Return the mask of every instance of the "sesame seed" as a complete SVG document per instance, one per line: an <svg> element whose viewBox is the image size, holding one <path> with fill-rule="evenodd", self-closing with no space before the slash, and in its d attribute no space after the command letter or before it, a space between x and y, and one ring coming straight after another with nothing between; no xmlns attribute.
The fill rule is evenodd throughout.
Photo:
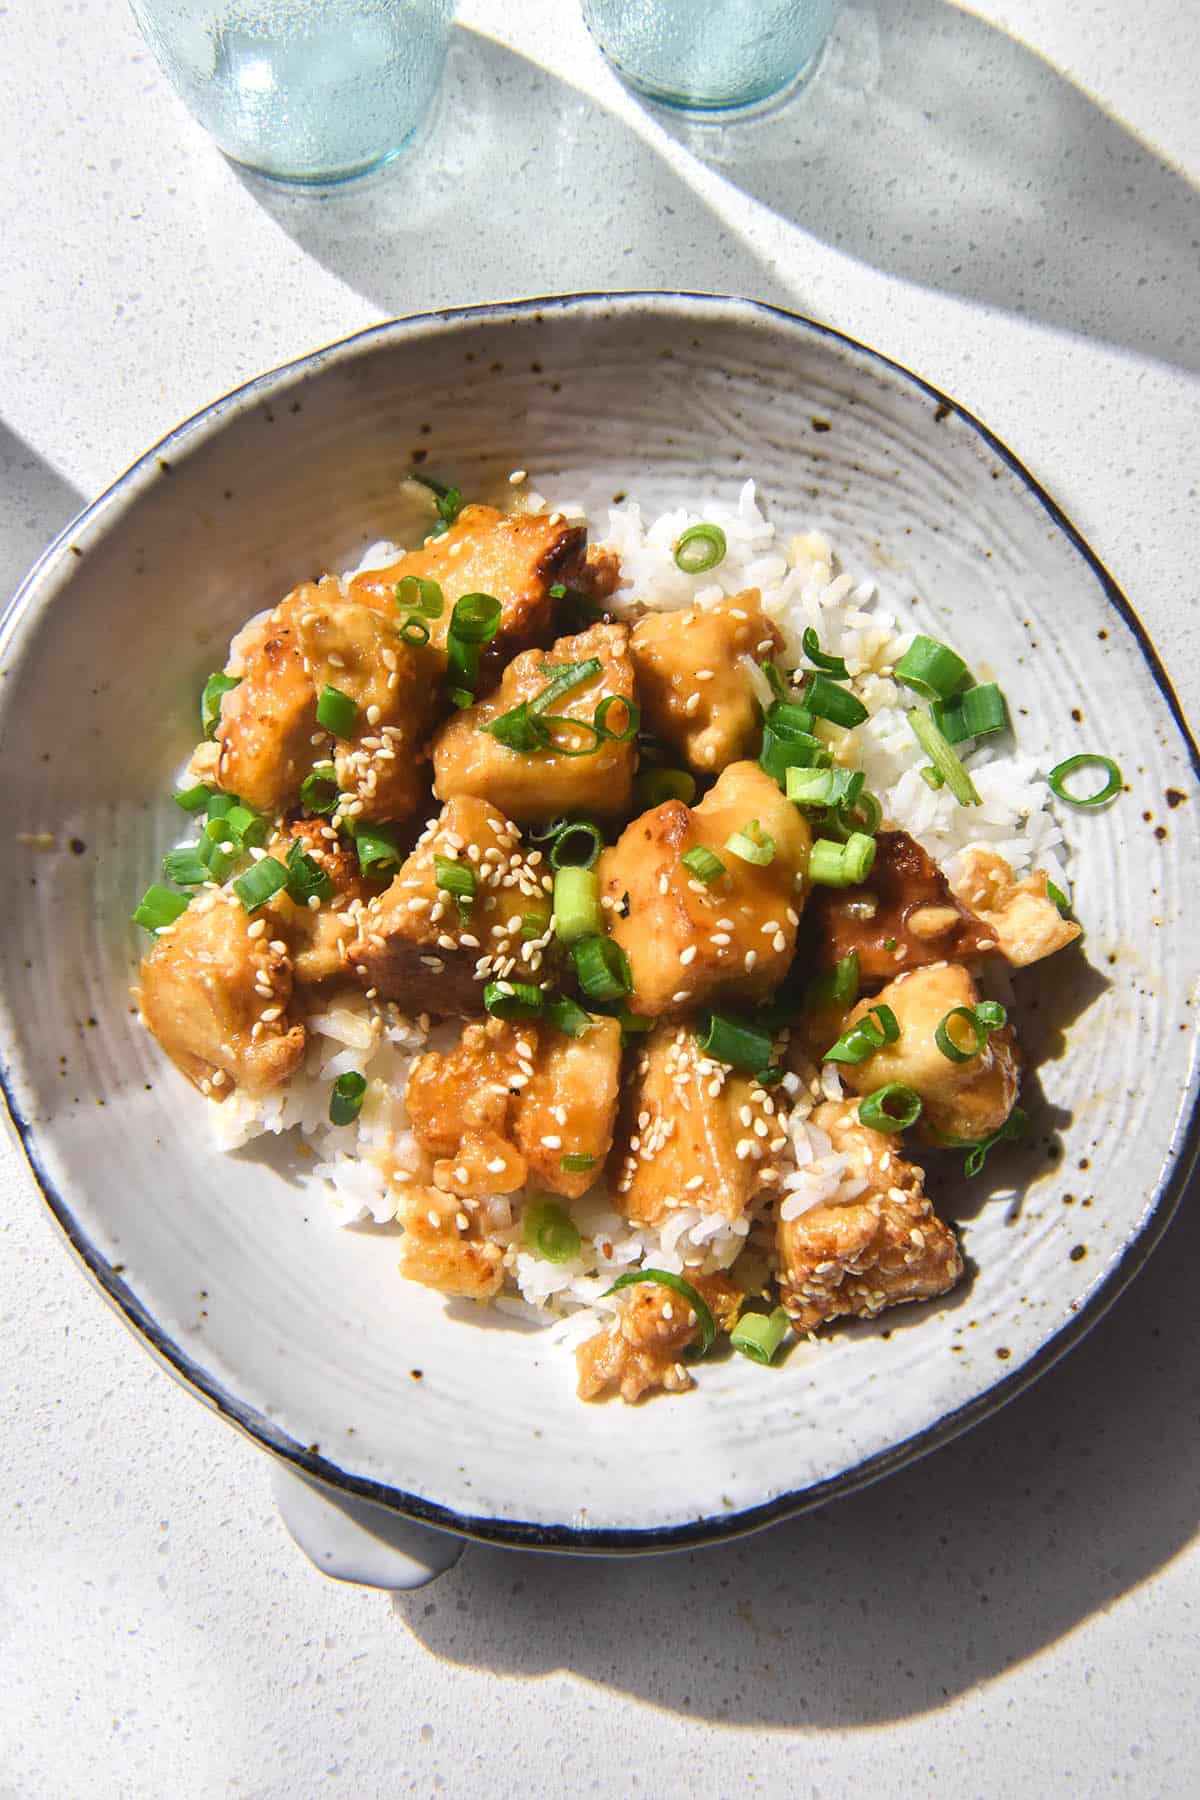
<svg viewBox="0 0 1200 1800"><path fill-rule="evenodd" d="M693 961L697 953L697 948L694 944L688 946L679 953L679 962L683 965L688 965Z"/></svg>
<svg viewBox="0 0 1200 1800"><path fill-rule="evenodd" d="M744 959L744 967L747 973L752 971L757 961L757 954L754 950L746 951Z"/></svg>
<svg viewBox="0 0 1200 1800"><path fill-rule="evenodd" d="M459 1165L454 1169L454 1179L461 1185L465 1185L469 1179L469 1173L465 1166Z"/></svg>
<svg viewBox="0 0 1200 1800"><path fill-rule="evenodd" d="M264 1009L260 1015L260 1018L263 1023L271 1023L277 1021L282 1015L283 1007L276 1005Z"/></svg>
<svg viewBox="0 0 1200 1800"><path fill-rule="evenodd" d="M434 1229L438 1229L440 1225L439 1215L435 1211L431 1210L426 1213L426 1219L429 1225Z"/></svg>
<svg viewBox="0 0 1200 1800"><path fill-rule="evenodd" d="M506 1168L506 1163L504 1157L495 1157L488 1162L486 1166L488 1172L495 1174L503 1174Z"/></svg>
<svg viewBox="0 0 1200 1800"><path fill-rule="evenodd" d="M778 930L772 941L772 947L776 953L783 953L786 949L786 937L782 930Z"/></svg>
<svg viewBox="0 0 1200 1800"><path fill-rule="evenodd" d="M550 1150L560 1150L562 1146L562 1140L561 1136L554 1134L541 1136L540 1142L541 1146Z"/></svg>
<svg viewBox="0 0 1200 1800"><path fill-rule="evenodd" d="M267 930L267 922L263 919L259 919L252 922L247 929L247 936L251 939L255 939L263 937Z"/></svg>
<svg viewBox="0 0 1200 1800"><path fill-rule="evenodd" d="M699 683L710 681L714 676L714 671L706 668L695 672L694 679Z"/></svg>
<svg viewBox="0 0 1200 1800"><path fill-rule="evenodd" d="M673 1003L678 1003L687 1000L689 996L687 990L678 990L672 996Z"/></svg>
<svg viewBox="0 0 1200 1800"><path fill-rule="evenodd" d="M728 946L732 941L730 935L724 932L716 932L711 935L710 942L714 945L722 947Z"/></svg>
<svg viewBox="0 0 1200 1800"><path fill-rule="evenodd" d="M522 468L511 471L508 478L509 484L515 487L520 485L527 480L527 471Z"/></svg>

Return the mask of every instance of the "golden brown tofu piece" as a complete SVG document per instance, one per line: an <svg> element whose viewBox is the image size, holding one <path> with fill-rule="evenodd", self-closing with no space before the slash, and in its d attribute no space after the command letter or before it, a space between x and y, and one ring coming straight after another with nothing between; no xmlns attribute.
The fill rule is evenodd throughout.
<svg viewBox="0 0 1200 1800"><path fill-rule="evenodd" d="M806 895L811 833L805 818L756 762L730 763L705 799L692 810L679 801L668 801L635 819L598 863L610 932L629 958L634 987L630 1003L633 1010L650 1016L685 1013L727 991L746 1004L768 997L781 982L794 955L798 923ZM774 843L773 859L763 867L744 861L726 847L727 838L754 822ZM725 865L726 874L709 887L699 881L680 859L699 845L713 851Z"/></svg>
<svg viewBox="0 0 1200 1800"><path fill-rule="evenodd" d="M337 582L326 580L310 592L306 603L293 603L296 642L318 697L327 684L356 702L357 712L351 735L335 740L331 735L310 753L315 758L334 756L340 790L353 798L339 806L341 814L368 822L404 821L414 814L428 790L426 737L445 705L442 695L443 658L428 645L409 645L400 635L404 620L393 604L391 614L341 598Z"/></svg>
<svg viewBox="0 0 1200 1800"><path fill-rule="evenodd" d="M458 1047L446 1054L430 1052L414 1063L405 1097L417 1142L431 1162L432 1181L437 1188L471 1196L510 1192L530 1181L556 1194L576 1198L595 1183L610 1148L617 1105L621 1047L618 1021L598 1017L590 1029L574 1040L550 1026L489 1020L465 1026ZM592 1156L588 1169L572 1171L562 1168L563 1156Z"/></svg>
<svg viewBox="0 0 1200 1800"><path fill-rule="evenodd" d="M397 1216L405 1228L401 1246L400 1272L407 1278L451 1296L484 1299L496 1294L503 1283L503 1253L500 1247L480 1234L477 1209L457 1197L413 1183L401 1189Z"/></svg>
<svg viewBox="0 0 1200 1800"><path fill-rule="evenodd" d="M357 575L350 586L350 598L395 614L394 586L405 577L414 576L438 582L447 604L440 620L430 621L431 645L445 662L445 642L454 603L468 593L483 592L501 602L501 617L497 635L483 653L480 688L485 688L513 654L550 633L555 603L550 587L578 582L585 566L586 528L567 523L558 513L503 515L489 505L464 505L453 525L386 568Z"/></svg>
<svg viewBox="0 0 1200 1800"><path fill-rule="evenodd" d="M484 729L502 715L542 694L553 679L555 666L596 660L601 666L591 677L564 693L546 709L552 716L591 722L599 704L609 695L631 702L634 696L634 672L628 652L629 629L621 623L595 624L579 635L558 639L547 652L529 651L511 661L493 695L447 720L434 744L435 793L441 800L466 793L485 799L522 824L577 812L605 820L623 816L631 810L637 756L636 741L603 740L593 754L563 753L552 747L531 752L512 749ZM624 731L629 719L624 705L610 708L607 721L611 731ZM573 751L586 745L587 738L552 726L551 731Z"/></svg>
<svg viewBox="0 0 1200 1800"><path fill-rule="evenodd" d="M293 983L289 957L270 938L266 919L251 920L234 896L203 892L174 924L158 933L154 947L142 960L139 1000L142 1019L176 1066L204 1093L219 1101L236 1087L254 1095L266 1093L286 1081L304 1057L305 1027L287 1016Z"/></svg>
<svg viewBox="0 0 1200 1800"><path fill-rule="evenodd" d="M684 1296L657 1282L633 1284L618 1297L615 1322L577 1347L578 1395L583 1400L604 1399L616 1394L629 1404L655 1392L684 1392L695 1384L682 1358L686 1350L701 1337L696 1314ZM736 1320L743 1293L727 1275L689 1276L689 1281L710 1309L720 1330L730 1330Z"/></svg>
<svg viewBox="0 0 1200 1800"><path fill-rule="evenodd" d="M692 1026L660 1022L646 1039L624 1093L611 1170L613 1203L627 1219L658 1226L674 1207L690 1206L734 1220L740 1218L757 1193L778 1180L778 1156L786 1147L784 1096L780 1089L771 1090L703 1054Z"/></svg>
<svg viewBox="0 0 1200 1800"><path fill-rule="evenodd" d="M817 1107L811 1122L828 1133L836 1150L848 1156L852 1174L867 1181L867 1188L854 1201L822 1203L786 1220L786 1198L777 1224L778 1278L781 1299L796 1331L810 1333L841 1315L872 1317L890 1305L930 1298L952 1289L962 1273L962 1259L953 1233L937 1218L922 1191L922 1172L901 1156L892 1137L860 1126L854 1103L834 1102Z"/></svg>
<svg viewBox="0 0 1200 1800"><path fill-rule="evenodd" d="M550 925L552 879L543 868L540 852L523 853L518 828L486 801L465 797L452 799L428 826L388 889L360 909L348 951L349 964L365 988L411 1012L469 1016L483 1011L482 986L490 978L536 982L545 979L553 952ZM476 897L462 908L436 882L436 858L440 856L474 870Z"/></svg>
<svg viewBox="0 0 1200 1800"><path fill-rule="evenodd" d="M697 774L713 775L734 761L756 755L761 733L761 712L744 658L755 664L773 656L783 645L782 637L761 609L759 590L751 589L705 607L647 614L633 627L631 646L644 720L649 730L677 752Z"/></svg>
<svg viewBox="0 0 1200 1800"><path fill-rule="evenodd" d="M1006 1026L989 1034L982 1052L961 1063L947 1058L936 1044L935 1030L953 1008L974 1008L980 996L968 971L959 964L943 963L905 972L873 997L861 1001L850 1013L846 1026L858 1023L874 1005L887 1004L893 1011L900 1031L897 1040L873 1053L860 1065L838 1065L844 1084L861 1096L894 1081L911 1087L922 1099L922 1121L944 1136L973 1141L990 1135L1005 1122L1017 1098L1019 1077L1013 1032ZM953 1043L969 1049L973 1039L961 1020L950 1026Z"/></svg>
<svg viewBox="0 0 1200 1800"><path fill-rule="evenodd" d="M906 832L886 829L876 835L876 859L865 883L849 889L821 888L813 893L805 920L805 938L811 945L813 966L826 969L852 952L858 955L860 982L871 989L906 969L949 960L968 961L995 947L995 934L971 915L956 899L943 874L921 845Z"/></svg>
<svg viewBox="0 0 1200 1800"><path fill-rule="evenodd" d="M271 935L287 944L296 988L321 987L337 981L355 981L346 948L357 930L351 914L379 893L380 884L363 877L354 846L323 818L306 817L281 822L278 833L268 846L269 853L286 866L293 844L319 864L334 884L334 896L316 907L296 904L284 890L273 897L262 913L271 920Z"/></svg>
<svg viewBox="0 0 1200 1800"><path fill-rule="evenodd" d="M1056 952L1080 936L1080 925L1063 918L1048 893L1048 879L1045 870L1036 870L1019 882L1015 880L1010 864L997 854L981 849L970 849L963 853L956 893L995 938L1001 954L1013 966L1025 966Z"/></svg>
<svg viewBox="0 0 1200 1800"><path fill-rule="evenodd" d="M239 686L224 695L216 731L217 759L211 775L224 790L238 794L250 807L271 814L296 800L301 783L319 754L311 741L317 730L317 700L296 631L296 613L317 590L311 583L297 589L269 613L251 621L232 641L226 672L239 678Z"/></svg>

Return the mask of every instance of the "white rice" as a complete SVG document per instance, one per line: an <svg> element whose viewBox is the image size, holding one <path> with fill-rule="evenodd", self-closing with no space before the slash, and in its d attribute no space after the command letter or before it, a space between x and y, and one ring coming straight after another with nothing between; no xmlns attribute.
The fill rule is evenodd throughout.
<svg viewBox="0 0 1200 1800"><path fill-rule="evenodd" d="M815 627L823 651L842 656L871 718L854 733L858 759L888 818L911 833L944 869L953 884L963 850L977 844L996 850L1019 875L1040 866L1065 890L1062 833L1048 805L1050 793L1035 759L988 745L963 755L983 804L961 808L946 790L932 791L917 774L925 759L905 718L916 699L890 678L914 631L879 603L875 583L839 571L832 546L816 531L782 541L757 504L754 482L747 479L734 501L714 496L697 509L680 507L645 524L636 501L615 506L592 536L620 553L623 580L610 608L620 617L714 602L754 586L786 644L779 661L787 671L799 664L803 631ZM551 1338L569 1347L590 1333L614 1304L603 1296L617 1273L645 1264L681 1273L728 1269L776 1200L785 1220L828 1200L851 1201L863 1188L825 1132L807 1122L815 1104L843 1095L836 1067L828 1065L807 1081L788 1073L781 1092L790 1108L784 1170L777 1188L764 1188L745 1217L734 1222L696 1206L678 1207L660 1228L632 1225L615 1210L603 1182L569 1208L582 1237L579 1254L569 1263L551 1263L530 1253L521 1236L522 1193L489 1204L491 1235L505 1247L510 1289L492 1303L503 1311L552 1327ZM342 1225L388 1225L397 1215L391 1176L417 1170L419 1158L402 1100L408 1071L421 1050L454 1042L457 1025L434 1028L357 995L340 997L308 1018L309 1044L304 1065L284 1090L255 1103L239 1093L208 1109L223 1148L233 1149L264 1133L298 1132L312 1151L312 1178L324 1184ZM686 527L704 521L719 524L726 536L726 557L714 571L688 576L674 562L673 547ZM353 1128L328 1123L329 1088L338 1074L360 1071L369 1082L362 1110ZM351 574L395 560L399 546L383 542L370 547ZM518 504L536 511L550 503L527 489ZM747 669L765 705L772 697L760 672ZM583 518L581 508L558 501L564 515Z"/></svg>

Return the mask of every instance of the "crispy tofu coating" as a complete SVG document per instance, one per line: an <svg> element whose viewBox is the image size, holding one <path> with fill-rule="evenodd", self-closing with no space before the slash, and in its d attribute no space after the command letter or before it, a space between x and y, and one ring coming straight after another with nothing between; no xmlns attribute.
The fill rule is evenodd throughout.
<svg viewBox="0 0 1200 1800"><path fill-rule="evenodd" d="M284 890L274 896L262 913L270 920L271 935L287 943L294 982L297 989L326 987L336 982L354 981L345 946L354 933L354 925L347 922L347 911L364 904L378 894L380 883L367 880L361 873L358 857L351 843L323 818L286 819L268 847L269 853L285 865L295 843L327 873L334 885L334 897L316 907L297 905Z"/></svg>
<svg viewBox="0 0 1200 1800"><path fill-rule="evenodd" d="M605 739L592 754L565 754L553 748L529 753L512 749L483 729L503 714L545 692L556 666L596 659L601 666L596 673L555 700L549 709L553 716L591 722L599 704L608 696L634 700L634 668L628 652L629 629L621 623L593 624L586 632L557 640L547 652L529 651L511 661L493 695L451 718L439 732L434 746L435 792L440 799L467 794L486 799L520 824L578 812L604 820L623 816L631 810L637 756L636 743ZM612 731L623 731L629 719L625 707L613 707L607 720ZM575 733L562 738L575 750Z"/></svg>
<svg viewBox="0 0 1200 1800"><path fill-rule="evenodd" d="M347 953L349 966L365 988L413 1013L469 1016L483 1011L482 986L488 979L544 980L553 950L550 926L552 878L542 869L540 852L522 853L518 828L486 801L466 796L450 800L422 835L389 887L358 910ZM473 870L477 884L474 898L460 908L454 898L436 885L437 856Z"/></svg>
<svg viewBox="0 0 1200 1800"><path fill-rule="evenodd" d="M216 734L216 762L205 776L261 812L274 812L291 804L318 754L312 740L317 731L316 696L296 631L296 611L317 588L314 583L295 590L273 610L250 621L233 640L225 672L239 679L239 686L223 696Z"/></svg>
<svg viewBox="0 0 1200 1800"><path fill-rule="evenodd" d="M583 1400L604 1399L616 1395L629 1404L656 1392L681 1393L695 1385L682 1356L701 1337L695 1311L677 1291L657 1283L640 1283L623 1290L617 1300L615 1322L577 1347L577 1394ZM743 1294L728 1275L687 1276L712 1313L719 1329L728 1330L735 1324Z"/></svg>
<svg viewBox="0 0 1200 1800"><path fill-rule="evenodd" d="M1080 936L1079 925L1063 918L1048 893L1048 879L1045 870L1036 870L1018 882L1008 862L994 852L976 848L967 850L962 856L957 887L958 897L982 922L995 939L1001 953L1012 966L1025 966L1056 952Z"/></svg>
<svg viewBox="0 0 1200 1800"><path fill-rule="evenodd" d="M952 1289L962 1273L962 1259L953 1233L934 1213L922 1190L923 1173L900 1154L892 1138L859 1125L855 1103L833 1102L818 1107L811 1122L829 1134L835 1150L848 1156L851 1174L867 1186L853 1200L825 1202L786 1220L784 1202L777 1226L778 1276L781 1298L796 1331L808 1333L841 1316L873 1317L890 1305L931 1298Z"/></svg>
<svg viewBox="0 0 1200 1800"><path fill-rule="evenodd" d="M861 1096L891 1081L906 1084L922 1098L922 1121L944 1136L971 1141L991 1135L1008 1117L1017 1098L1019 1075L1015 1039L1009 1026L990 1033L982 1052L961 1063L947 1058L937 1046L935 1032L951 1009L974 1006L981 997L968 971L958 964L943 963L909 971L852 1010L846 1024L858 1023L874 1004L886 1003L893 1010L900 1031L897 1041L878 1050L860 1064L839 1066L843 1082ZM953 1041L970 1047L970 1032L956 1032L952 1025Z"/></svg>
<svg viewBox="0 0 1200 1800"><path fill-rule="evenodd" d="M430 622L430 646L445 662L445 643L454 603L466 594L480 592L493 596L502 604L499 630L481 660L482 687L486 688L514 653L549 636L556 606L550 587L580 582L585 568L586 530L555 513L502 515L493 507L475 504L464 506L452 526L386 568L358 574L350 585L350 599L395 613L395 584L410 575L438 582L447 604L440 620Z"/></svg>
<svg viewBox="0 0 1200 1800"><path fill-rule="evenodd" d="M462 1195L507 1194L528 1182L571 1199L592 1187L610 1148L617 1106L621 1048L619 1023L602 1017L576 1040L549 1027L491 1019L465 1027L457 1048L446 1054L431 1052L417 1060L409 1077L406 1100L416 1140L430 1163L433 1186ZM595 1160L584 1170L567 1170L561 1166L566 1155L590 1156Z"/></svg>
<svg viewBox="0 0 1200 1800"><path fill-rule="evenodd" d="M614 1203L629 1220L656 1226L675 1208L689 1206L733 1220L740 1219L757 1193L778 1182L778 1157L786 1147L784 1096L704 1055L692 1026L661 1021L648 1036L626 1085L610 1171Z"/></svg>
<svg viewBox="0 0 1200 1800"><path fill-rule="evenodd" d="M400 1254L400 1271L405 1277L449 1296L486 1299L498 1292L503 1283L503 1251L480 1234L477 1208L459 1197L414 1183L400 1189L397 1216L404 1228Z"/></svg>
<svg viewBox="0 0 1200 1800"><path fill-rule="evenodd" d="M813 894L805 924L817 967L829 967L853 951L858 955L860 981L872 988L905 970L948 960L968 961L996 947L995 933L966 910L953 895L944 875L919 843L904 831L886 830L877 833L875 862L865 883L850 889L823 888Z"/></svg>
<svg viewBox="0 0 1200 1800"><path fill-rule="evenodd" d="M746 658L754 665L782 649L783 639L761 608L759 590L751 589L708 606L647 614L632 629L631 647L644 719L650 731L677 752L697 774L711 775L756 752L762 720Z"/></svg>
<svg viewBox="0 0 1200 1800"><path fill-rule="evenodd" d="M686 1013L728 991L745 1004L764 999L779 986L791 962L806 891L811 832L799 809L787 802L774 780L754 762L730 763L704 800L691 810L680 801L668 801L635 819L598 863L611 934L629 958L633 980L632 1010L651 1016ZM746 862L725 847L728 838L753 822L775 842L772 859L765 867ZM699 845L716 853L727 872L709 887L697 880L681 858Z"/></svg>
<svg viewBox="0 0 1200 1800"><path fill-rule="evenodd" d="M280 1086L304 1058L305 1027L288 1016L293 982L290 961L283 943L270 939L267 920L251 920L233 895L204 894L198 897L173 925L157 934L155 946L141 961L139 1004L143 1021L182 1073L212 1099L224 1099L235 1087L257 1096Z"/></svg>

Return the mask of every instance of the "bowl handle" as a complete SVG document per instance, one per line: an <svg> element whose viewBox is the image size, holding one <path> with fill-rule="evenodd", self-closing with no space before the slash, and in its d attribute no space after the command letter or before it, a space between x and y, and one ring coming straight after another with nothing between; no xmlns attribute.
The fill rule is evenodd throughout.
<svg viewBox="0 0 1200 1800"><path fill-rule="evenodd" d="M387 1508L331 1488L277 1460L272 1469L272 1491L282 1521L293 1540L320 1572L335 1580L390 1590L423 1587L456 1564L467 1542L463 1537L421 1524Z"/></svg>

